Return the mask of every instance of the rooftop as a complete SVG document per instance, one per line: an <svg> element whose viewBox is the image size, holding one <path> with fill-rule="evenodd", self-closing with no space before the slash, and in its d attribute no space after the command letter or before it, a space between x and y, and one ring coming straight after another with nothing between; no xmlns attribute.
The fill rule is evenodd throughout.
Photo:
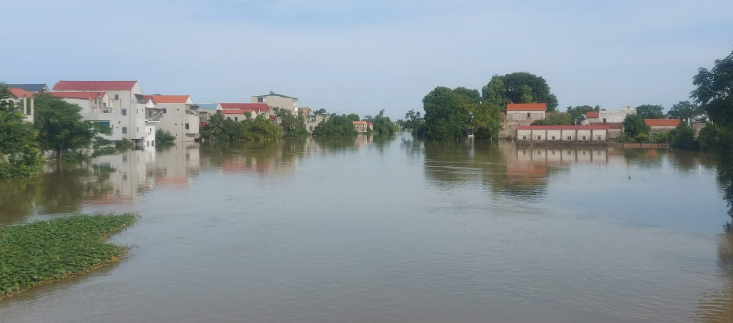
<svg viewBox="0 0 733 323"><path fill-rule="evenodd" d="M30 92L20 88L9 88L9 90L13 96L17 97L15 98L29 97L33 97L34 94Z"/></svg>
<svg viewBox="0 0 733 323"><path fill-rule="evenodd" d="M53 91L128 91L133 89L137 81L60 81L53 87Z"/></svg>
<svg viewBox="0 0 733 323"><path fill-rule="evenodd" d="M15 88L22 89L29 92L39 92L43 91L48 88L46 84L6 84L11 88Z"/></svg>
<svg viewBox="0 0 733 323"><path fill-rule="evenodd" d="M569 125L555 126L551 125L547 126L518 126L516 130L607 130L611 127L607 124L594 124L590 125Z"/></svg>
<svg viewBox="0 0 733 323"><path fill-rule="evenodd" d="M94 99L98 96L102 97L106 95L106 92L52 92L50 93L53 97L58 98L64 98L85 99Z"/></svg>
<svg viewBox="0 0 733 323"><path fill-rule="evenodd" d="M676 127L680 124L680 120L678 119L644 119L644 121L646 125L651 127L655 126L672 127Z"/></svg>
<svg viewBox="0 0 733 323"><path fill-rule="evenodd" d="M507 104L507 111L546 111L547 107L546 103L523 103L519 104Z"/></svg>
<svg viewBox="0 0 733 323"><path fill-rule="evenodd" d="M260 97L275 96L297 100L297 98L284 95L275 93L272 91L271 90L269 94L268 94L257 96L255 97Z"/></svg>
<svg viewBox="0 0 733 323"><path fill-rule="evenodd" d="M182 104L188 103L190 99L190 95L153 95L152 98L156 104L173 104L177 103Z"/></svg>
<svg viewBox="0 0 733 323"><path fill-rule="evenodd" d="M599 118L600 116L600 112L598 111L591 111L586 113L586 118Z"/></svg>

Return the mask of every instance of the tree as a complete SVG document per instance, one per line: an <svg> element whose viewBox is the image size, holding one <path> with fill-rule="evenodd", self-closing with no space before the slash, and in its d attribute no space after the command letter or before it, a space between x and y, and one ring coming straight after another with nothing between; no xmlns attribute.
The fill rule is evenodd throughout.
<svg viewBox="0 0 733 323"><path fill-rule="evenodd" d="M542 103L546 103L549 111L556 111L558 104L557 97L550 92L550 88L545 79L530 73L522 72L508 74L503 76L502 79L506 92L506 98L508 103L529 103L533 102Z"/></svg>
<svg viewBox="0 0 733 323"><path fill-rule="evenodd" d="M361 120L358 114L354 113L352 113L345 116L347 117L353 121L357 121Z"/></svg>
<svg viewBox="0 0 733 323"><path fill-rule="evenodd" d="M531 124L534 125L573 125L573 120L571 113L553 112L549 112L546 118L537 120Z"/></svg>
<svg viewBox="0 0 733 323"><path fill-rule="evenodd" d="M280 124L283 130L284 134L283 139L300 139L308 137L309 133L305 129L305 120L301 110L299 111L297 117L293 115L291 111L283 109L280 109L277 113L277 117L280 118Z"/></svg>
<svg viewBox="0 0 733 323"><path fill-rule="evenodd" d="M507 91L503 81L502 77L498 75L494 75L488 84L482 88L482 101L497 105L503 109L504 109L509 102L510 102L506 94Z"/></svg>
<svg viewBox="0 0 733 323"><path fill-rule="evenodd" d="M326 110L327 109L319 109L314 111L314 115L324 115L328 114Z"/></svg>
<svg viewBox="0 0 733 323"><path fill-rule="evenodd" d="M586 113L593 111L599 111L594 108L588 105L582 105L584 106L567 107L567 112L571 116L572 124L577 125L581 124L586 118Z"/></svg>
<svg viewBox="0 0 733 323"><path fill-rule="evenodd" d="M384 114L385 110L383 108L372 120L373 131L378 135L394 135L398 129L396 125L393 123L389 117L385 117Z"/></svg>
<svg viewBox="0 0 733 323"><path fill-rule="evenodd" d="M700 115L705 112L701 107L695 104L688 101L681 101L678 103L673 105L673 106L670 110L670 114L675 118L683 120L688 122L695 117Z"/></svg>
<svg viewBox="0 0 733 323"><path fill-rule="evenodd" d="M110 134L109 129L103 129L99 123L84 120L80 114L81 108L78 106L53 97L47 94L40 94L35 96L35 128L39 131L38 139L43 149L52 150L56 153L57 158L63 158L63 153L71 151L77 152L80 150L89 148L98 134L103 133Z"/></svg>
<svg viewBox="0 0 733 323"><path fill-rule="evenodd" d="M470 119L470 107L473 102L470 97L455 92L451 89L446 87L437 87L423 98L423 103L425 126L421 127L419 135L424 136L429 139L436 140L456 140L461 137L466 126Z"/></svg>
<svg viewBox="0 0 733 323"><path fill-rule="evenodd" d="M503 127L502 123L501 106L498 105L487 100L476 106L472 111L472 118L469 126L473 131L475 139L493 140L498 138L499 133Z"/></svg>
<svg viewBox="0 0 733 323"><path fill-rule="evenodd" d="M695 134L693 129L688 125L682 122L678 127L669 132L669 139L671 146L676 149L687 150L695 150L699 149L699 143L694 139Z"/></svg>
<svg viewBox="0 0 733 323"><path fill-rule="evenodd" d="M246 120L238 122L224 117L222 114L214 114L209 120L208 124L203 127L200 132L203 139L214 142L258 141L267 140L274 140L279 138L282 132L282 128L272 122L262 114L258 114L255 118L251 118L251 113Z"/></svg>
<svg viewBox="0 0 733 323"><path fill-rule="evenodd" d="M418 130L425 123L420 111L416 112L411 109L405 114L405 119L402 123L402 129L405 130L412 131L415 135Z"/></svg>
<svg viewBox="0 0 733 323"><path fill-rule="evenodd" d="M23 121L23 116L21 112L3 100L10 99L10 93L7 87L4 83L0 83L0 179L33 175L40 170L43 162L40 156L41 151L36 140L37 133L34 129L32 124Z"/></svg>
<svg viewBox="0 0 733 323"><path fill-rule="evenodd" d="M334 114L327 120L322 122L313 129L312 137L333 138L354 137L358 135L358 133L351 119L345 116L339 116Z"/></svg>
<svg viewBox="0 0 733 323"><path fill-rule="evenodd" d="M660 105L650 105L647 104L636 107L637 115L644 119L660 119L664 118L664 113L662 112L664 108Z"/></svg>
<svg viewBox="0 0 733 323"><path fill-rule="evenodd" d="M716 60L715 65L710 71L705 68L700 68L698 73L693 79L693 84L698 87L691 92L691 97L704 110L714 123L719 125L722 131L729 132L733 129L733 90L731 84L733 84L733 52L728 56L721 60Z"/></svg>
<svg viewBox="0 0 733 323"><path fill-rule="evenodd" d="M626 133L630 133L631 137L636 137L641 134L648 135L650 128L646 124L641 116L637 115L627 115L623 123L624 128Z"/></svg>
<svg viewBox="0 0 733 323"><path fill-rule="evenodd" d="M160 145L169 145L174 144L176 137L169 132L169 131L161 129L157 129L155 139L157 144Z"/></svg>
<svg viewBox="0 0 733 323"><path fill-rule="evenodd" d="M465 88L466 87L459 87L453 90L456 94L465 96L469 101L470 102L474 104L480 104L481 100L481 95L478 90Z"/></svg>

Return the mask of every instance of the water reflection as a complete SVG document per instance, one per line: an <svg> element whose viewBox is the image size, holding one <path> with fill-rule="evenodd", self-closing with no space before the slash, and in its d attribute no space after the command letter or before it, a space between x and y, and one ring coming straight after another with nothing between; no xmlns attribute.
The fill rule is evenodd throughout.
<svg viewBox="0 0 733 323"><path fill-rule="evenodd" d="M718 265L720 273L719 276L722 281L723 288L709 292L703 293L703 299L699 304L699 309L695 316L695 321L703 323L724 323L733 322L733 234L726 233L721 235L718 241Z"/></svg>

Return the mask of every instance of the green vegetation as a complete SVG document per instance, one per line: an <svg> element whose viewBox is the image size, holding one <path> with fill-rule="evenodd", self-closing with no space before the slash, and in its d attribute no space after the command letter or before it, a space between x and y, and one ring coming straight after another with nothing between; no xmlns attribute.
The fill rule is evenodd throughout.
<svg viewBox="0 0 733 323"><path fill-rule="evenodd" d="M274 140L279 138L282 131L281 127L271 122L261 114L252 119L250 114L245 114L246 120L240 122L227 119L221 114L214 114L210 119L208 124L201 129L201 138L214 142L258 141L263 140Z"/></svg>
<svg viewBox="0 0 733 323"><path fill-rule="evenodd" d="M401 123L402 129L415 133L422 127L424 123L424 119L421 115L421 112L416 112L412 109L406 113L405 118Z"/></svg>
<svg viewBox="0 0 733 323"><path fill-rule="evenodd" d="M715 60L715 66L710 70L704 68L700 68L698 73L693 79L693 84L698 87L691 93L691 97L711 119L713 123L717 125L714 136L719 142L713 146L709 142L705 145L709 147L715 146L723 151L730 151L733 146L733 96L731 96L731 84L733 84L733 52L728 56L721 60ZM706 134L708 140L713 137L709 134Z"/></svg>
<svg viewBox="0 0 733 323"><path fill-rule="evenodd" d="M592 107L588 105L584 105L582 106L571 107L569 106L566 110L568 114L570 114L573 125L580 125L586 118L586 113L593 111L600 111L600 106Z"/></svg>
<svg viewBox="0 0 733 323"><path fill-rule="evenodd" d="M574 124L573 118L570 113L554 112L550 112L552 113L548 113L547 117L543 119L537 120L532 123L532 125L570 125Z"/></svg>
<svg viewBox="0 0 733 323"><path fill-rule="evenodd" d="M518 72L502 76L494 75L489 83L482 88L482 95L481 100L485 101L488 100L504 109L508 103L547 103L548 112L557 111L558 101L556 96L550 92L550 87L543 78L530 73L522 72Z"/></svg>
<svg viewBox="0 0 733 323"><path fill-rule="evenodd" d="M637 115L644 119L661 119L665 117L663 110L663 106L659 105L650 105L646 104L636 107Z"/></svg>
<svg viewBox="0 0 733 323"><path fill-rule="evenodd" d="M11 97L7 85L0 83L0 179L28 176L32 175L40 171L43 161L40 156L41 150L36 139L37 133L34 129L32 124L23 121L23 114L13 106L1 100Z"/></svg>
<svg viewBox="0 0 733 323"><path fill-rule="evenodd" d="M672 117L682 120L684 122L689 122L691 119L704 113L704 110L699 106L688 101L681 101L680 103L674 104L670 110L670 113Z"/></svg>
<svg viewBox="0 0 733 323"><path fill-rule="evenodd" d="M670 131L667 139L670 146L672 148L684 150L695 150L699 149L699 142L695 140L695 136L694 131L691 127L684 123L681 123L678 127Z"/></svg>
<svg viewBox="0 0 733 323"><path fill-rule="evenodd" d="M112 234L121 230L135 221L136 216L132 214L108 215L89 216L79 215L47 221L40 221L24 225L0 226L0 298L6 297L37 285L58 280L86 272L116 261L124 254L126 248L103 242Z"/></svg>
<svg viewBox="0 0 733 323"><path fill-rule="evenodd" d="M628 134L630 134L630 137L635 138L640 135L649 135L650 127L646 125L643 118L637 114L638 115L627 115L623 123L624 131Z"/></svg>
<svg viewBox="0 0 733 323"><path fill-rule="evenodd" d="M277 116L280 120L280 125L284 132L283 139L289 140L296 139L303 139L308 137L309 135L308 131L305 128L305 118L303 115L302 111L299 111L297 117L293 115L291 111L282 109L278 109L276 113Z"/></svg>
<svg viewBox="0 0 733 323"><path fill-rule="evenodd" d="M353 123L353 120L347 116L339 116L334 114L326 121L322 122L313 129L312 137L331 138L335 138L354 137L358 135L358 133Z"/></svg>
<svg viewBox="0 0 733 323"><path fill-rule="evenodd" d="M83 155L83 150L90 148L99 134L111 134L110 129L102 126L98 123L85 120L80 115L81 108L78 106L53 97L47 94L40 94L35 96L35 127L39 133L38 138L41 147L46 150L53 150L59 159L63 159L65 153L69 153L73 156Z"/></svg>
<svg viewBox="0 0 733 323"><path fill-rule="evenodd" d="M425 112L425 124L419 129L418 134L432 140L440 140L455 141L462 137L469 121L471 117L471 111L475 104L472 98L461 93L461 91L455 91L446 87L437 87L423 98L423 108Z"/></svg>
<svg viewBox="0 0 733 323"><path fill-rule="evenodd" d="M381 136L384 135L390 136L395 134L399 130L397 126L393 123L389 117L385 117L384 114L385 110L383 108L378 114L369 121L372 123L374 133Z"/></svg>
<svg viewBox="0 0 733 323"><path fill-rule="evenodd" d="M169 132L169 131L161 129L157 129L155 137L156 145L172 145L175 143L176 137Z"/></svg>

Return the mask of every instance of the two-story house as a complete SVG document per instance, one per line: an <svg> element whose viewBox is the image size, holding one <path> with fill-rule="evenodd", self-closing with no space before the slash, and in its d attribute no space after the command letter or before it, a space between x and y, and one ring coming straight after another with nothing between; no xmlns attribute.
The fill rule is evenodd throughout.
<svg viewBox="0 0 733 323"><path fill-rule="evenodd" d="M143 99L143 92L137 81L59 81L53 88L53 92L106 92L112 101L115 108L115 114L119 114L122 117L115 126L120 127L121 131L122 137L133 141L137 145L142 146L144 143L146 122L145 117L145 106L147 102Z"/></svg>
<svg viewBox="0 0 733 323"><path fill-rule="evenodd" d="M547 107L546 103L522 103L520 104L507 104L506 113L503 123L503 128L499 135L503 139L513 139L516 135L517 127L531 125L531 123L537 120L544 119L546 116Z"/></svg>
<svg viewBox="0 0 733 323"><path fill-rule="evenodd" d="M185 142L194 142L200 138L199 127L200 120L199 113L199 108L193 101L189 95L153 95L152 99L158 111L162 110L162 116L158 125L160 129L167 131L178 138L180 138Z"/></svg>
<svg viewBox="0 0 733 323"><path fill-rule="evenodd" d="M110 128L112 134L103 136L106 140L117 141L127 138L122 134L122 126L124 118L115 108L113 101L106 92L51 92L50 95L72 104L78 105L81 109L80 113L85 120L93 121L106 126Z"/></svg>
<svg viewBox="0 0 733 323"><path fill-rule="evenodd" d="M12 107L20 111L23 115L23 121L33 123L34 121L34 93L18 88L13 88L9 88L11 96L9 98L2 100L9 103L11 107Z"/></svg>

